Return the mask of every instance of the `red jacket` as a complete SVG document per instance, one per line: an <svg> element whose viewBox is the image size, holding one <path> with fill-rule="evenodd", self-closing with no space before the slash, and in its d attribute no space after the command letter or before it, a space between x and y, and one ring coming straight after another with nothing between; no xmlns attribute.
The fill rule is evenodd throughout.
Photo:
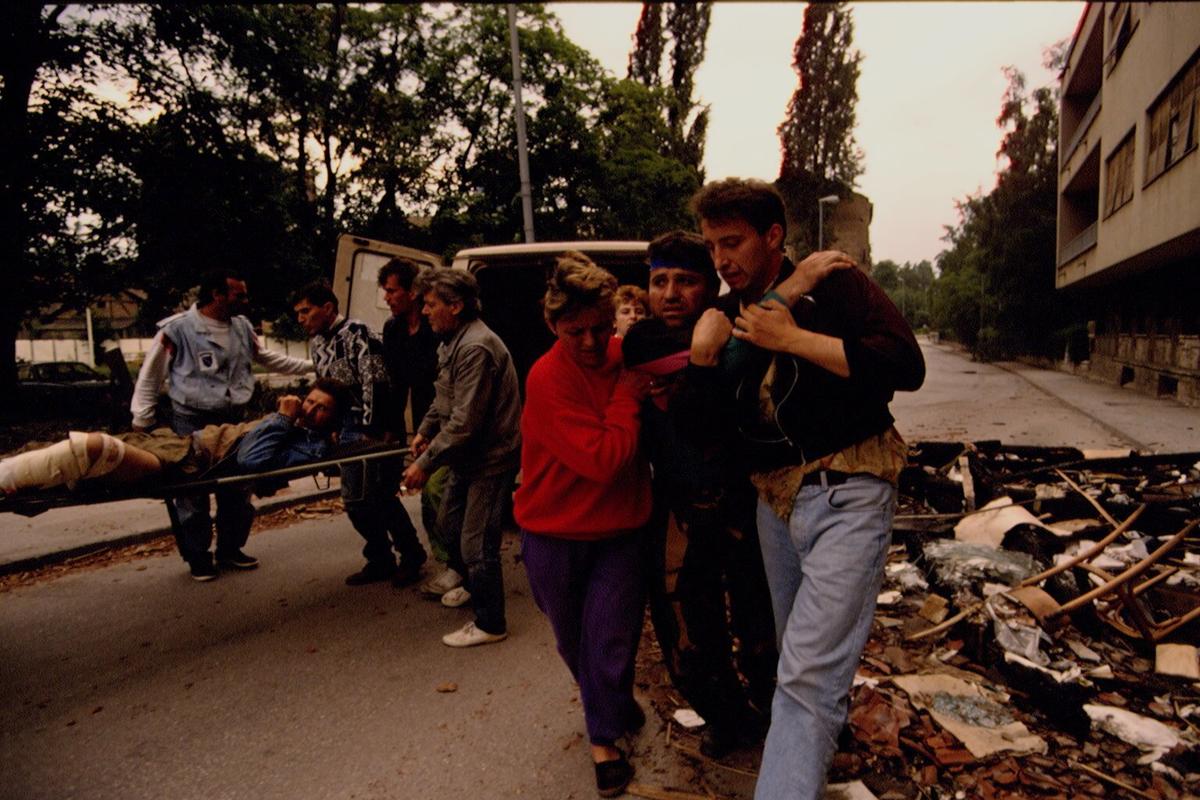
<svg viewBox="0 0 1200 800"><path fill-rule="evenodd" d="M635 396L618 385L617 378L621 370L620 339L612 338L604 367L587 370L573 361L558 342L533 365L527 378L525 406L521 418L522 439L522 482L514 497L514 516L521 527L529 531L574 540L600 540L643 525L651 512L649 466L639 451L639 402Z"/></svg>

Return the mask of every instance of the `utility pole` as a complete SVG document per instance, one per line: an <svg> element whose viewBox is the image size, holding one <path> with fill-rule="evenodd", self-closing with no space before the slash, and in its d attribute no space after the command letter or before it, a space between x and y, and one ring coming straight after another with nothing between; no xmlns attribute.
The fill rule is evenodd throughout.
<svg viewBox="0 0 1200 800"><path fill-rule="evenodd" d="M522 83L518 34L516 19L516 5L507 4L507 17L509 26L513 80L514 109L516 125L520 182L525 238L526 244L535 242L533 221L531 191L526 139L525 120L522 98Z"/></svg>

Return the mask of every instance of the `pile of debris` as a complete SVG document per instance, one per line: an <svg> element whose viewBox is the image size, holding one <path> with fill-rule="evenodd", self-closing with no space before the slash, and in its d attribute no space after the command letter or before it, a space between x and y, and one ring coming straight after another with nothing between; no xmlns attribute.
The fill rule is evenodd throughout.
<svg viewBox="0 0 1200 800"><path fill-rule="evenodd" d="M835 764L834 779L860 778L880 797L1048 797L1103 796L1115 790L1130 797L1185 798L1200 784L1200 668L1196 649L1200 617L1200 453L1148 456L1085 453L1067 448L1004 447L999 443L919 443L900 486L902 499L874 631L855 685L848 736Z"/></svg>
<svg viewBox="0 0 1200 800"><path fill-rule="evenodd" d="M884 800L923 798L1062 798L1089 797L1188 798L1200 787L1200 537L1200 453L1155 456L1083 452L1068 448L1006 447L997 442L917 444L901 482L901 501L873 631L852 691L850 716L829 779ZM752 771L758 754L740 754L708 773ZM741 796L741 789L718 779L710 796Z"/></svg>

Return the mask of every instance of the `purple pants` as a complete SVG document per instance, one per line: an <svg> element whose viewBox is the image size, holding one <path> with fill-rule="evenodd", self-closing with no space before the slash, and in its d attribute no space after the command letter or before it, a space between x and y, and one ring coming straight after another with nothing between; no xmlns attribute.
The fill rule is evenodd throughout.
<svg viewBox="0 0 1200 800"><path fill-rule="evenodd" d="M635 659L643 621L644 587L637 534L629 533L598 541L575 541L523 531L522 557L536 605L547 616L556 637L557 649L578 684L590 743L610 746L631 727Z"/></svg>

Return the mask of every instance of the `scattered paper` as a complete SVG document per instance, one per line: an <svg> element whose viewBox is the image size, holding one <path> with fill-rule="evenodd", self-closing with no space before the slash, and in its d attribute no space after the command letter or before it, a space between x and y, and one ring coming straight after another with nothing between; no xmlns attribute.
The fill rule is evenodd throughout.
<svg viewBox="0 0 1200 800"><path fill-rule="evenodd" d="M673 719L679 724L685 728L690 729L701 727L706 724L704 719L696 712L690 708L679 708L673 714Z"/></svg>
<svg viewBox="0 0 1200 800"><path fill-rule="evenodd" d="M1092 649L1079 641L1072 639L1066 639L1065 643L1072 651L1076 656L1086 661L1097 662L1101 662L1101 656Z"/></svg>
<svg viewBox="0 0 1200 800"><path fill-rule="evenodd" d="M1007 532L1018 525L1025 524L1033 525L1059 536L1064 534L1044 524L1022 506L1015 506L1010 497L1000 497L986 504L981 511L964 517L954 528L955 540L998 548Z"/></svg>
<svg viewBox="0 0 1200 800"><path fill-rule="evenodd" d="M892 681L908 694L913 704L928 711L936 722L960 740L975 758L983 758L997 752L1011 751L1017 754L1032 753L1044 754L1047 750L1046 742L1029 731L995 695L978 685L954 676L941 674L895 676Z"/></svg>
<svg viewBox="0 0 1200 800"><path fill-rule="evenodd" d="M830 784L826 786L824 800L877 800L876 796L860 781L855 781L850 783L836 784Z"/></svg>
<svg viewBox="0 0 1200 800"><path fill-rule="evenodd" d="M1174 675L1189 678L1200 678L1200 661L1198 661L1197 647L1185 644L1159 644L1156 648L1156 673Z"/></svg>
<svg viewBox="0 0 1200 800"><path fill-rule="evenodd" d="M878 594L876 602L877 606L889 606L898 603L902 598L902 592L895 590L889 590Z"/></svg>
<svg viewBox="0 0 1200 800"><path fill-rule="evenodd" d="M1093 722L1093 726L1145 751L1147 755L1138 760L1139 764L1148 764L1157 760L1180 743L1179 735L1175 730L1160 722L1124 709L1110 706L1086 704L1082 707Z"/></svg>

